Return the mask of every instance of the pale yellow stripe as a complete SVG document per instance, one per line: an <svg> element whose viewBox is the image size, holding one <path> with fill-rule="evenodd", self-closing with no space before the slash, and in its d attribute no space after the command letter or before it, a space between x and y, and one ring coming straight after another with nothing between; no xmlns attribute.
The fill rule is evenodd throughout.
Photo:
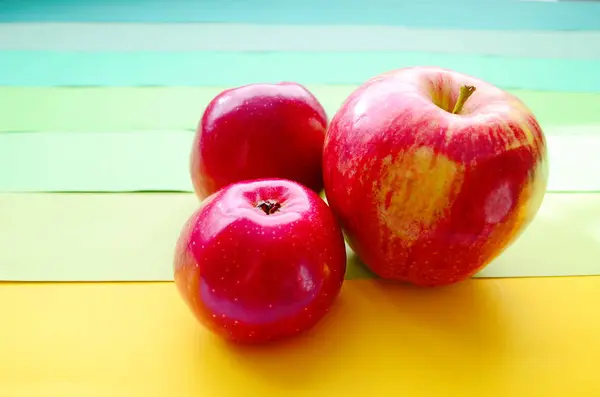
<svg viewBox="0 0 600 397"><path fill-rule="evenodd" d="M0 279L41 281L74 280L104 281L109 280L172 280L172 258L175 241L184 222L198 205L193 194L0 194ZM504 277L600 274L600 194L547 194L537 217L518 241L479 275L490 277ZM351 259L347 278L361 278L370 277Z"/></svg>

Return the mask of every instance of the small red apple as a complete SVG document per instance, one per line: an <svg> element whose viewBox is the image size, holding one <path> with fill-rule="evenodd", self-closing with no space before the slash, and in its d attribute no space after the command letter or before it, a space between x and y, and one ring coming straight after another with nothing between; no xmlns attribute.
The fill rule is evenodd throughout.
<svg viewBox="0 0 600 397"><path fill-rule="evenodd" d="M191 153L190 171L194 189L201 199L234 182L264 178L280 178L296 181L318 192L323 189L322 172L322 153L327 120L326 114L320 103L305 87L297 83L285 82L276 84L252 84L225 90L214 98L207 107L198 125Z"/></svg>
<svg viewBox="0 0 600 397"><path fill-rule="evenodd" d="M324 151L324 177L327 200L346 232L350 245L366 265L383 278L399 280L422 286L439 286L466 280L488 264L516 239L536 215L545 194L548 176L547 148L544 134L532 112L516 97L482 80L453 71L434 67L412 67L386 73L369 80L350 95L332 119L327 133Z"/></svg>
<svg viewBox="0 0 600 397"><path fill-rule="evenodd" d="M227 339L243 343L260 343L292 336L311 328L324 316L340 292L346 269L346 254L343 235L329 207L315 192L295 182L281 179L264 179L231 184L206 199L185 225L177 243L174 264L175 282L184 300L200 322L217 334Z"/></svg>

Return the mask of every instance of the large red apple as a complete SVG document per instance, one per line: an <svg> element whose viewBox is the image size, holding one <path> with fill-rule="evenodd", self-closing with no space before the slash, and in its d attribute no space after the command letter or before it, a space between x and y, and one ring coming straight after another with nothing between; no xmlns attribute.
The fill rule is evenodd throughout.
<svg viewBox="0 0 600 397"><path fill-rule="evenodd" d="M368 267L383 278L399 280L422 286L440 286L467 279L488 264L516 239L537 213L545 193L548 175L547 148L543 132L531 111L516 97L482 80L453 71L434 67L412 67L386 73L369 80L350 95L333 118L327 133L324 151L324 180L327 199L346 232L349 244Z"/></svg>
<svg viewBox="0 0 600 397"><path fill-rule="evenodd" d="M243 343L259 343L289 337L309 329L324 316L340 292L346 269L346 253L343 235L329 207L316 193L293 181L273 179L233 183L207 198L184 226L177 244L174 265L175 282L186 303L201 323L224 338Z"/></svg>
<svg viewBox="0 0 600 397"><path fill-rule="evenodd" d="M225 90L214 98L207 107L198 125L192 150L190 172L195 191L201 199L234 182L263 178L281 178L296 181L318 192L323 189L322 172L322 155L327 119L326 113L317 99L304 87L296 83L285 82L276 84L252 84Z"/></svg>

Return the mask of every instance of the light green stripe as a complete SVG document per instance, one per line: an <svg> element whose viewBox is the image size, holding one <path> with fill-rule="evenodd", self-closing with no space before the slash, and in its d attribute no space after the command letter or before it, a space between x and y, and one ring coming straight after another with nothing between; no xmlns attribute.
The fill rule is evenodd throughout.
<svg viewBox="0 0 600 397"><path fill-rule="evenodd" d="M49 191L192 191L188 170L189 153L194 132L186 131L164 131L144 132L128 131L130 132L76 133L40 133L0 134L0 191L34 192ZM600 163L597 158L600 148L600 135L555 135L550 132L548 142L550 161L550 177L548 189L552 191L600 191Z"/></svg>
<svg viewBox="0 0 600 397"><path fill-rule="evenodd" d="M0 131L84 131L175 130L194 129L205 107L224 87L210 87L120 88L50 88L28 87L0 87ZM534 112L543 126L565 126L600 125L600 94L543 92L520 90L513 90ZM357 86L308 85L309 89L318 97L331 117L343 101ZM561 130L568 133L568 127Z"/></svg>

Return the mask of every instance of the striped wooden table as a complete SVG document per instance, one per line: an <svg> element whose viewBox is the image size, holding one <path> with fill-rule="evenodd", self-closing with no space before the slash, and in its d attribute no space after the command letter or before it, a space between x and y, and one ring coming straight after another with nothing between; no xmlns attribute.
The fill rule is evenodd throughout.
<svg viewBox="0 0 600 397"><path fill-rule="evenodd" d="M374 396L599 396L600 318L600 170L600 2L471 1L343 0L289 2L262 0L230 1L154 0L108 1L76 0L0 0L0 301L0 396L5 397L62 396L263 396L276 394L322 396L367 393ZM206 332L192 317L172 285L171 259L176 235L197 205L186 170L192 133L207 102L224 88L258 81L299 81L315 93L331 118L345 97L367 78L390 69L421 64L445 66L489 80L523 99L538 117L548 137L551 166L550 188L536 221L516 243L474 279L445 289L423 290L376 280L351 253L343 292L330 315L309 334L277 346L251 348L228 345Z"/></svg>

